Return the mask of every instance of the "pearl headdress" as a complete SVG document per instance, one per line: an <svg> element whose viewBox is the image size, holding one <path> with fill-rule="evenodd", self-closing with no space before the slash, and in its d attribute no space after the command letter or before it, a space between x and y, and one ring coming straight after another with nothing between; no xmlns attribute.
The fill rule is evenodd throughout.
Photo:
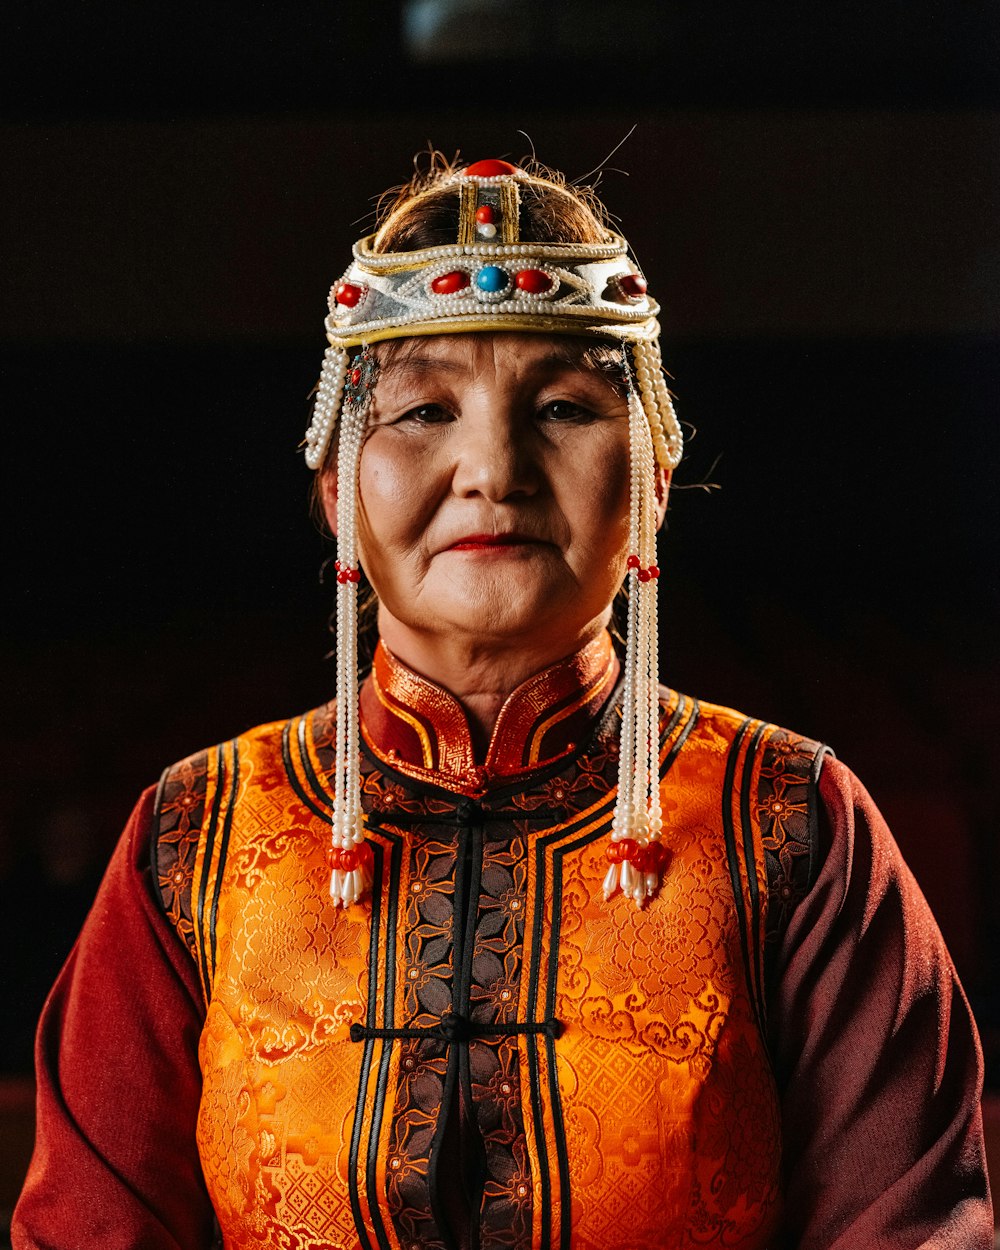
<svg viewBox="0 0 1000 1250"><path fill-rule="evenodd" d="M525 243L519 236L520 188L535 179L504 161L481 161L454 176L459 198L459 229L456 244L389 253L373 251L374 235L354 245L352 264L331 290L326 327L328 342L312 420L305 437L305 460L311 469L322 468L338 421L337 466L337 724L330 895L342 907L358 900L370 884L371 853L365 842L360 796L357 678L357 481L363 435L378 367L369 345L388 338L499 330L621 339L628 381L631 460L629 553L627 567L629 597L618 793L603 889L606 899L621 891L641 904L658 889L665 857L660 846L658 662L657 658L656 469L675 469L681 457L682 437L663 374L658 342L658 310L623 238L610 234L603 243Z"/></svg>

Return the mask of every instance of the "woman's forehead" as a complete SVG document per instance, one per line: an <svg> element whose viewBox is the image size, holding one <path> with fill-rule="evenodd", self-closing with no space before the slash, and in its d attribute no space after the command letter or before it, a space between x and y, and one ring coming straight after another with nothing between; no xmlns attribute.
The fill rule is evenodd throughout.
<svg viewBox="0 0 1000 1250"><path fill-rule="evenodd" d="M555 372L565 369L593 372L603 376L621 359L621 347L615 343L564 335L545 335L508 332L479 332L407 338L380 343L374 349L383 370L388 374L441 372L454 374L478 371L484 367L515 373Z"/></svg>

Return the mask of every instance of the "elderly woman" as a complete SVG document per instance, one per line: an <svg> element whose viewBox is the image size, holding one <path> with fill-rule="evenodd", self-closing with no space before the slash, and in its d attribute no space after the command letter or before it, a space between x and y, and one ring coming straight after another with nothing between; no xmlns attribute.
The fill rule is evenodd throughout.
<svg viewBox="0 0 1000 1250"><path fill-rule="evenodd" d="M550 176L487 160L460 170L440 167L404 190L331 293L327 354L305 452L338 547L337 699L315 711L257 729L172 767L136 809L81 938L48 1003L39 1036L39 1142L14 1227L14 1247L208 1247L216 1221L226 1247L507 1248L746 1247L984 1247L993 1243L979 1116L980 1058L968 1007L935 924L870 798L824 746L764 722L657 686L656 537L682 441L660 367L656 310L643 277L596 202ZM378 597L378 645L359 691L357 599L361 569ZM608 631L622 582L629 595L619 650Z"/></svg>

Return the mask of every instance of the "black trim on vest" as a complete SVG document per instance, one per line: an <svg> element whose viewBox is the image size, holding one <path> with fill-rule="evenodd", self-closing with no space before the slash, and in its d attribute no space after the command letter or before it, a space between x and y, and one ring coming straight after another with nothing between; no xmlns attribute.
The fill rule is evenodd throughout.
<svg viewBox="0 0 1000 1250"><path fill-rule="evenodd" d="M378 1148L392 1056L391 1047L382 1047L370 1131L366 1175L366 1181L372 1218L380 1245L388 1245L388 1240L379 1204L385 1196L377 1191ZM396 838L393 844L390 856L388 893L386 901L386 936L383 960L383 1019L387 1027L393 1027L394 1017L396 946L396 934L402 851L402 839ZM369 967L369 979L376 975L377 965Z"/></svg>
<svg viewBox="0 0 1000 1250"><path fill-rule="evenodd" d="M330 821L332 806L328 806L327 811L317 805L304 788L295 770L291 752L290 743L291 722L289 720L282 731L281 742L282 759L288 779L297 797L316 815L325 821Z"/></svg>
<svg viewBox="0 0 1000 1250"><path fill-rule="evenodd" d="M239 778L239 752L238 739L231 742L232 750L232 780L223 827L223 831L209 922L212 971L213 979L216 968L216 928L218 907L232 826Z"/></svg>
<svg viewBox="0 0 1000 1250"><path fill-rule="evenodd" d="M208 873L210 869L225 780L225 759L224 744L220 744L216 749L216 775L215 790L203 858L201 878L199 882L197 916L197 928L200 936L202 980L206 1001L211 997L211 979L209 973L205 924L205 908Z"/></svg>
<svg viewBox="0 0 1000 1250"><path fill-rule="evenodd" d="M166 912L167 908L166 902L159 884L159 845L162 815L162 804L168 778L177 765L173 765L162 771L155 794L149 844L149 853L152 890L161 910Z"/></svg>
<svg viewBox="0 0 1000 1250"><path fill-rule="evenodd" d="M756 868L757 864L751 820L749 792L756 758L763 736L768 727L766 723L761 723L753 734L744 760L740 793L740 804L744 857L751 906L750 927L750 949L752 953L752 979L749 988L759 1029L764 1037L766 1010L763 987L761 907Z"/></svg>
<svg viewBox="0 0 1000 1250"><path fill-rule="evenodd" d="M371 1242L362 1216L357 1179L358 1174L361 1142L365 1120L364 1113L368 1083L374 1047L370 1039L366 1044L362 1059L349 1156L348 1185L350 1203L357 1234L364 1250L370 1250ZM377 1018L377 977L372 975L378 967L381 924L382 892L373 890L368 963L369 974L367 1016L369 1026L373 1027ZM381 882L384 848L376 842L372 844L375 880ZM388 1250L388 1244L383 1238L378 1242L382 1250ZM376 1205L371 1194L369 1205Z"/></svg>
<svg viewBox="0 0 1000 1250"><path fill-rule="evenodd" d="M752 962L748 940L748 928L732 812L732 801L737 764L743 744L752 721L748 718L742 722L731 744L727 761L721 798L723 827L727 858L738 926L748 994L753 1002L755 1015L759 1015L755 999L752 972ZM752 863L746 868L749 877Z"/></svg>

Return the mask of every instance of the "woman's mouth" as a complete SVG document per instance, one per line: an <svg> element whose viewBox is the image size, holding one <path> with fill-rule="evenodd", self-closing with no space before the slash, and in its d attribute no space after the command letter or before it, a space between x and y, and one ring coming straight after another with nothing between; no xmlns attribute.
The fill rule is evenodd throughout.
<svg viewBox="0 0 1000 1250"><path fill-rule="evenodd" d="M449 546L446 550L486 554L493 553L501 553L516 548L531 545L541 545L540 540L528 535L513 532L506 533L472 534L461 537Z"/></svg>

